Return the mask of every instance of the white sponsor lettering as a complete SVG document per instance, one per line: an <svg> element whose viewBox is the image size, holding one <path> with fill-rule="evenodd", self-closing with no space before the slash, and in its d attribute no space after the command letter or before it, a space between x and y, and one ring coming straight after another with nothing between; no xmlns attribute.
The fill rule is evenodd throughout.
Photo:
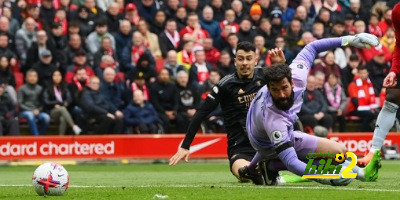
<svg viewBox="0 0 400 200"><path fill-rule="evenodd" d="M10 142L7 142L7 143L0 145L0 154L1 156L5 155L10 156L29 155L36 155L37 153L36 149L37 143L35 142L31 144L21 144L23 145L15 144L10 144Z"/></svg>
<svg viewBox="0 0 400 200"><path fill-rule="evenodd" d="M331 137L330 140L332 140L341 144L345 146L349 152L366 152L371 148L372 144L372 139L370 140L341 140L337 137ZM384 143L384 145L392 146L392 140L385 140Z"/></svg>
<svg viewBox="0 0 400 200"><path fill-rule="evenodd" d="M58 155L113 155L115 152L115 146L114 141L109 142L104 144L100 143L80 143L76 141L73 143L68 143L56 144L52 142L45 143L38 146L37 141L29 144L12 144L8 142L4 144L0 144L0 156L22 156L26 155L31 156L41 155L45 156Z"/></svg>

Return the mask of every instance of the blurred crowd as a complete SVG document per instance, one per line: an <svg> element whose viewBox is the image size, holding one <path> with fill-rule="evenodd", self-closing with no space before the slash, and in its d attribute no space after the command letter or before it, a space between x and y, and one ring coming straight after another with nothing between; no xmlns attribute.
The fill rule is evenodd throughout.
<svg viewBox="0 0 400 200"><path fill-rule="evenodd" d="M20 135L20 124L27 124L32 135L46 135L50 123L57 124L59 134L159 133L184 133L198 106L221 78L236 71L234 61L237 43L241 41L254 42L259 58L258 67L268 67L272 62L267 50L277 47L283 50L289 64L303 47L316 39L368 32L377 36L381 42L380 46L359 50L349 47L340 48L322 53L316 59L308 80L307 90L304 96L304 103L299 116L305 130L312 133L316 126L329 130L346 131L346 120L361 121L363 131L373 131L371 125L377 114L385 96L385 90L381 85L390 68L391 57L395 43L394 31L391 19L391 10L397 1L357 0L189 0L0 0L0 135ZM217 108L202 125L201 131L205 133L225 131L221 108Z"/></svg>

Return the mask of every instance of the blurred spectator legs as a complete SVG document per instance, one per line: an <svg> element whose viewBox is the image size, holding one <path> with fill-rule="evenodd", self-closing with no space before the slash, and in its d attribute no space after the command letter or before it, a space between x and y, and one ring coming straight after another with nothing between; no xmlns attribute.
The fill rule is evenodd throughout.
<svg viewBox="0 0 400 200"><path fill-rule="evenodd" d="M87 133L87 129L88 129L86 121L85 116L84 116L81 108L77 106L74 106L71 111L71 114L76 124L77 125L82 129L82 133Z"/></svg>
<svg viewBox="0 0 400 200"><path fill-rule="evenodd" d="M18 101L17 100L17 94L15 90L12 86L8 85L5 88L5 90L8 94L10 98L14 105L17 105Z"/></svg>
<svg viewBox="0 0 400 200"><path fill-rule="evenodd" d="M332 121L333 121L331 116L327 114L326 114L319 120L318 120L313 116L315 115L303 115L300 117L300 121L301 121L304 127L310 126L312 128L320 124L322 126L328 129L329 131L332 127Z"/></svg>
<svg viewBox="0 0 400 200"><path fill-rule="evenodd" d="M339 132L345 132L346 126L345 115L343 114L340 116L337 115L337 112L329 112L330 115L332 119L332 128L334 129L336 125L337 122L339 125Z"/></svg>
<svg viewBox="0 0 400 200"><path fill-rule="evenodd" d="M159 113L159 117L162 123L165 133L169 133L170 128L170 124L171 125L169 120L167 116L165 114Z"/></svg>
<svg viewBox="0 0 400 200"><path fill-rule="evenodd" d="M74 122L70 114L66 108L62 106L61 107L52 109L50 113L51 118L58 120L59 120L60 124L59 125L59 134L64 136L67 130L67 125L71 126L71 128L74 124Z"/></svg>
<svg viewBox="0 0 400 200"><path fill-rule="evenodd" d="M370 125L371 122L375 119L375 115L370 111L356 111L358 110L348 113L353 116L357 116L361 118L362 124L361 131L364 132L371 132L373 131Z"/></svg>
<svg viewBox="0 0 400 200"><path fill-rule="evenodd" d="M180 133L185 133L187 131L188 127L188 126L190 122L189 115L188 117L187 112L178 112L176 118L177 128L177 132Z"/></svg>
<svg viewBox="0 0 400 200"><path fill-rule="evenodd" d="M137 126L139 132L144 134L148 134L149 133L154 134L158 133L158 128L156 124L139 124L138 128Z"/></svg>
<svg viewBox="0 0 400 200"><path fill-rule="evenodd" d="M95 118L97 126L94 130L94 133L99 134L117 134L122 133L123 125L123 120L118 118L113 119L105 115L100 116L96 117Z"/></svg>
<svg viewBox="0 0 400 200"><path fill-rule="evenodd" d="M31 133L36 136L45 134L50 121L50 117L47 113L41 112L36 117L32 111L23 111L21 114L21 118L23 118L27 120ZM37 125L36 121L37 119L38 123Z"/></svg>
<svg viewBox="0 0 400 200"><path fill-rule="evenodd" d="M4 134L6 129L7 133L8 132L7 136L13 136L18 135L20 134L19 123L18 125L18 120L14 118L10 118L8 119L4 119L0 120L0 136L6 135Z"/></svg>

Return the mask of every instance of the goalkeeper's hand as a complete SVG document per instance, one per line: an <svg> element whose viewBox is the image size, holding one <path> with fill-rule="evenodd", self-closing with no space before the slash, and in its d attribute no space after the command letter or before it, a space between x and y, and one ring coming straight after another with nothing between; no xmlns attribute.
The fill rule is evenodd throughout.
<svg viewBox="0 0 400 200"><path fill-rule="evenodd" d="M342 46L349 46L347 45L353 46L359 48L367 48L371 46L377 46L379 45L379 41L377 37L374 35L367 33L358 33L360 34L344 36L342 38Z"/></svg>

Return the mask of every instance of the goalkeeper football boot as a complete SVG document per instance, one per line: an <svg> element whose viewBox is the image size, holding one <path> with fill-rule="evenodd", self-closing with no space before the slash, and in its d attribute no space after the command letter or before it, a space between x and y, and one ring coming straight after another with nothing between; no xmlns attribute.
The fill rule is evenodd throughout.
<svg viewBox="0 0 400 200"><path fill-rule="evenodd" d="M263 161L260 161L258 164L259 167L264 180L265 185L278 185L278 181L280 178L278 180L279 174L279 173L275 171L270 170L268 169L268 165L269 161L267 160Z"/></svg>
<svg viewBox="0 0 400 200"><path fill-rule="evenodd" d="M244 179L248 179L252 181L255 185L263 185L264 183L263 177L262 176L258 170L250 170L248 166L244 166L238 170L241 180Z"/></svg>
<svg viewBox="0 0 400 200"><path fill-rule="evenodd" d="M368 165L364 168L365 177L365 181L368 182L373 182L377 180L378 178L378 172L380 167L381 169L381 159L380 150L376 150L373 152L373 156L372 158Z"/></svg>

